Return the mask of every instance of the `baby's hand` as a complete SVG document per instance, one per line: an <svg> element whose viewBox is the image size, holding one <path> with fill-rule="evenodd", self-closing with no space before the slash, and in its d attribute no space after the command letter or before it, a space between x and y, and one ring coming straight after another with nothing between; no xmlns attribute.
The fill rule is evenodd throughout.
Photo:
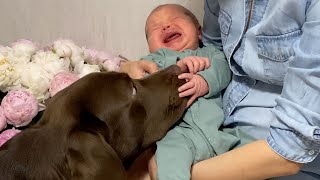
<svg viewBox="0 0 320 180"><path fill-rule="evenodd" d="M187 107L189 107L193 102L195 100L199 97L204 95L208 93L209 90L208 85L205 79L201 76L196 74L188 73L184 73L178 76L179 79L185 79L186 81L186 83L178 88L179 93L179 97L182 97L191 96L188 101L187 103Z"/></svg>
<svg viewBox="0 0 320 180"><path fill-rule="evenodd" d="M208 58L195 56L190 56L178 61L177 62L176 64L181 68L183 72L187 73L188 72L194 74L195 74L200 71L202 71L210 67L210 62Z"/></svg>

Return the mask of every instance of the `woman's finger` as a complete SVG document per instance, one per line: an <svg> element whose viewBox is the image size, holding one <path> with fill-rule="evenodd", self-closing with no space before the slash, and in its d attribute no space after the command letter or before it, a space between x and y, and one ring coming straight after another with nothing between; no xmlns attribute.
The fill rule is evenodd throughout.
<svg viewBox="0 0 320 180"><path fill-rule="evenodd" d="M140 68L145 72L149 73L150 74L151 74L158 71L158 67L156 63L144 60L140 60L139 63Z"/></svg>

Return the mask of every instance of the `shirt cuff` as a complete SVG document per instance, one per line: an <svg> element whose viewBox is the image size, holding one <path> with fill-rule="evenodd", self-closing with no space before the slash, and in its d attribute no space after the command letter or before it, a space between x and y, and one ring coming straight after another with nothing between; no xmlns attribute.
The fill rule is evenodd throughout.
<svg viewBox="0 0 320 180"><path fill-rule="evenodd" d="M203 97L208 98L218 94L219 93L218 89L219 91L218 85L219 87L219 83L215 77L212 77L212 75L207 73L208 72L202 71L201 71L197 73L198 75L202 76L205 81L207 82L208 86L208 93Z"/></svg>
<svg viewBox="0 0 320 180"><path fill-rule="evenodd" d="M292 131L281 129L271 127L270 135L267 139L268 144L271 148L275 152L282 157L288 160L293 161L299 163L307 163L313 161L317 156L319 154L320 146L319 144L305 138L301 135L297 134Z"/></svg>

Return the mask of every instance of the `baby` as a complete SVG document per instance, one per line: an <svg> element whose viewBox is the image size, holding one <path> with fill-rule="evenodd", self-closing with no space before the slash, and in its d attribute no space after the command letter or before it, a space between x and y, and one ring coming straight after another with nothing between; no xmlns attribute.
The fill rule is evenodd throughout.
<svg viewBox="0 0 320 180"><path fill-rule="evenodd" d="M228 64L223 53L213 46L203 46L201 42L201 28L195 16L188 10L182 6L175 4L165 4L155 8L147 18L145 29L150 54L141 58L142 59L151 61L156 63L159 69L165 68L173 64L177 64L181 68L184 73L178 76L181 79L185 79L186 83L178 89L180 97L189 96L188 107L183 117L167 134L164 138L157 143L157 147L155 158L150 162L151 166L149 170L153 179L166 180L174 179L177 180L190 180L191 165L195 163L209 158L225 152L245 141L246 138L240 140L238 131L233 129L227 132L221 131L219 129L223 122L224 118L222 107L221 91L228 86L231 77L231 73L229 69Z"/></svg>

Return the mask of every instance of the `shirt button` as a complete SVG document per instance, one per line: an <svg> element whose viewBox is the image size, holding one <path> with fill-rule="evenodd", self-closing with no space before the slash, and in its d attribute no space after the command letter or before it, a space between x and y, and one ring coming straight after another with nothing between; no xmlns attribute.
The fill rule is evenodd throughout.
<svg viewBox="0 0 320 180"><path fill-rule="evenodd" d="M315 153L315 151L313 150L311 150L309 151L308 152L309 155L314 155Z"/></svg>

